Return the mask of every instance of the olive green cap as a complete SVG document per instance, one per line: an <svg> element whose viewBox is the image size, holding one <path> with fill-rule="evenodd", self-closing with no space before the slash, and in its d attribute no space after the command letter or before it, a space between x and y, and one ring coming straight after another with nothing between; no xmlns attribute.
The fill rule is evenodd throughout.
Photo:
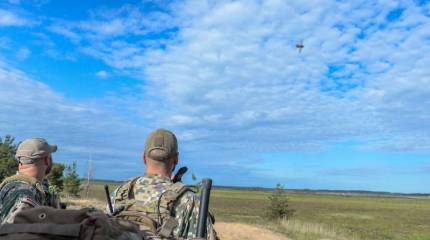
<svg viewBox="0 0 430 240"><path fill-rule="evenodd" d="M50 155L51 153L56 152L57 148L57 146L48 144L46 140L42 138L30 138L32 139L27 139L20 143L17 149L15 157L21 163L26 164L30 164L34 163L39 160Z"/></svg>
<svg viewBox="0 0 430 240"><path fill-rule="evenodd" d="M145 156L158 161L163 161L168 159L178 154L178 148L177 139L175 135L171 131L164 129L158 129L152 132L151 132L147 139L146 139L144 151Z"/></svg>

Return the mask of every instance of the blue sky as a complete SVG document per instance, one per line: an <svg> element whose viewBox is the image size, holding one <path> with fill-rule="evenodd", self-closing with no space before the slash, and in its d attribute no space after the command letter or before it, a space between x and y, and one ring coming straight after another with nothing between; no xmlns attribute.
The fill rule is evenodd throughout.
<svg viewBox="0 0 430 240"><path fill-rule="evenodd" d="M42 136L60 146L54 159L67 164L77 160L80 174L84 175L88 159L92 159L94 178L122 180L143 173L141 154L146 136L153 129L161 127L173 130L180 140L181 165L187 165L198 177L211 176L218 185L254 186L271 187L280 182L288 188L343 189L430 193L430 165L430 1L323 1L284 1L280 0L248 1L87 1L11 0L0 2L0 135L13 134L19 141L28 137ZM302 40L305 46L300 54L295 47Z"/></svg>

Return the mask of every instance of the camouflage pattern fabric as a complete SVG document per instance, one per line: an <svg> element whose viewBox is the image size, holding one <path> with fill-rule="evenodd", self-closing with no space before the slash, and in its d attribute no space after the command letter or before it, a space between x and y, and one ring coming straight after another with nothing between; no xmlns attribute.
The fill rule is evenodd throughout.
<svg viewBox="0 0 430 240"><path fill-rule="evenodd" d="M174 184L169 178L159 175L147 175L137 178L131 190L134 197L135 204L141 206L141 211L148 213L157 213L158 209L157 208L160 197ZM188 239L196 237L199 208L199 200L193 191L185 191L173 205L172 214L179 225L173 230L173 237L180 238ZM112 195L112 202L115 209L119 208L125 201L124 197L127 195L123 193L129 192L130 182L127 182L116 189ZM217 239L213 226L213 222L211 218L208 218L208 239Z"/></svg>
<svg viewBox="0 0 430 240"><path fill-rule="evenodd" d="M7 178L0 184L0 223L12 223L17 213L24 209L37 207L40 206L49 206L57 208L59 207L59 199L58 194L53 192L54 191L49 192L49 185L47 183L41 183L34 178L22 174L18 174Z"/></svg>
<svg viewBox="0 0 430 240"><path fill-rule="evenodd" d="M48 180L46 179L44 179L43 183L42 183L45 194L46 203L45 206L50 206L56 208L60 208L60 202L59 191L56 186L52 185L50 185Z"/></svg>

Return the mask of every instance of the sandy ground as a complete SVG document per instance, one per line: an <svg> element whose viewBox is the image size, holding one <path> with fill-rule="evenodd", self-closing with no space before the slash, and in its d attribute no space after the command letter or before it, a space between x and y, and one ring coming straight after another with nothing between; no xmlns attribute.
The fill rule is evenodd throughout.
<svg viewBox="0 0 430 240"><path fill-rule="evenodd" d="M266 229L259 228L255 226L239 223L231 223L217 222L215 225L215 229L222 240L258 240L262 239L269 240L292 240L284 236Z"/></svg>

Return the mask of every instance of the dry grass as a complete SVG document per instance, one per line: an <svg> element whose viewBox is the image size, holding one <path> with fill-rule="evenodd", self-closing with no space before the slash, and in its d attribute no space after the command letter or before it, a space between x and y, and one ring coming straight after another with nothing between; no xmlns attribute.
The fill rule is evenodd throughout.
<svg viewBox="0 0 430 240"><path fill-rule="evenodd" d="M67 207L67 209L77 209L87 207L94 207L104 211L106 210L106 203L103 202L99 200L95 199L73 198L70 197L66 198L62 197L62 202L66 203Z"/></svg>
<svg viewBox="0 0 430 240"><path fill-rule="evenodd" d="M349 237L344 236L336 230L336 228L321 224L315 223L303 222L296 220L285 220L280 222L280 226L284 229L284 233L285 232L292 236L297 236L297 239L304 239L337 240L356 240L357 238L353 236L347 236Z"/></svg>

